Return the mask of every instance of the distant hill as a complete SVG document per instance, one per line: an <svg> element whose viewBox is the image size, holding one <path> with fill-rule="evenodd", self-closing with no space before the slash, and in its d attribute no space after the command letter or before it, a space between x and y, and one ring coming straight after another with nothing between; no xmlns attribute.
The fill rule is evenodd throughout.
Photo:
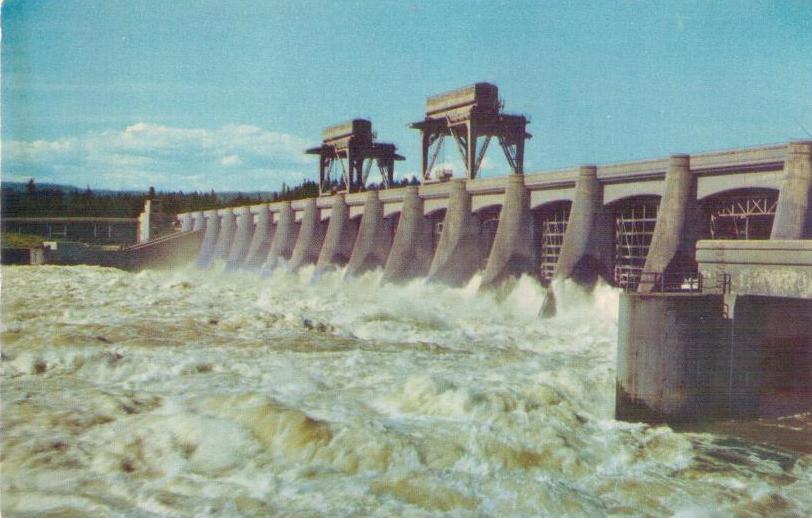
<svg viewBox="0 0 812 518"><path fill-rule="evenodd" d="M254 198L260 197L264 199L270 199L275 191L225 191L223 192L216 192L217 199L223 201L227 201L240 196ZM84 192L88 187L79 187L72 185L41 182L35 182L37 190L43 190L58 189L66 193L77 191ZM147 193L147 190L125 190L97 189L90 186L91 191L97 195L129 194L134 195L143 195ZM26 193L28 182L21 182L3 181L0 182L2 189L11 191L17 193ZM158 190L159 195L163 192L179 192L177 191L162 191Z"/></svg>

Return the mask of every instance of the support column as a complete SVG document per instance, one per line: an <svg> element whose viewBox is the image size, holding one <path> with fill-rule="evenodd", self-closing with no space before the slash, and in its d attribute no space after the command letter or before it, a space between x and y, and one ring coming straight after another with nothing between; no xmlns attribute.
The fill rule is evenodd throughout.
<svg viewBox="0 0 812 518"><path fill-rule="evenodd" d="M443 283L453 286L460 286L466 283L479 270L480 254L480 229L479 218L471 212L471 196L466 190L465 179L455 179L450 181L449 202L444 221L442 233L431 266L428 277L430 281Z"/></svg>
<svg viewBox="0 0 812 518"><path fill-rule="evenodd" d="M276 226L276 230L264 265L263 270L268 271L278 266L281 261L290 259L292 255L297 241L299 226L295 221L295 215L290 202L286 201L282 203L279 213L279 220Z"/></svg>
<svg viewBox="0 0 812 518"><path fill-rule="evenodd" d="M226 271L238 269L242 264L247 254L253 236L254 228L253 215L249 207L241 207L236 209L236 230L226 262Z"/></svg>
<svg viewBox="0 0 812 518"><path fill-rule="evenodd" d="M496 234L483 277L481 289L494 287L510 277L532 272L534 268L531 233L531 217L529 205L529 193L524 184L524 176L514 174L509 177Z"/></svg>
<svg viewBox="0 0 812 518"><path fill-rule="evenodd" d="M220 227L220 218L217 210L209 210L204 213L205 221L203 224L205 228L205 232L203 241L196 262L199 267L206 267L210 264L212 257L218 238Z"/></svg>
<svg viewBox="0 0 812 518"><path fill-rule="evenodd" d="M255 227L251 242L249 246L245 261L242 265L242 268L248 270L254 270L258 269L262 266L266 259L272 243L275 227L272 222L272 215L267 204L263 204L258 209L255 218L256 218Z"/></svg>
<svg viewBox="0 0 812 518"><path fill-rule="evenodd" d="M770 239L796 240L812 237L812 141L800 141L789 143L784 168L784 177L781 187Z"/></svg>
<svg viewBox="0 0 812 518"><path fill-rule="evenodd" d="M430 222L424 215L423 200L419 197L417 186L407 186L403 199L400 217L393 241L385 266L383 278L383 282L404 282L417 277L426 276L432 260L432 228Z"/></svg>
<svg viewBox="0 0 812 518"><path fill-rule="evenodd" d="M227 259L236 230L236 219L232 208L226 208L219 211L220 219L220 231L218 235L217 240L212 256L212 261L224 261Z"/></svg>
<svg viewBox="0 0 812 518"><path fill-rule="evenodd" d="M191 231L193 226L193 222L192 213L185 213L178 216L180 224L180 232L186 232Z"/></svg>
<svg viewBox="0 0 812 518"><path fill-rule="evenodd" d="M348 262L351 256L356 237L357 227L349 218L349 208L346 203L345 194L339 194L334 197L329 223L323 245L321 248L317 263L317 272L323 272L329 270L336 266L342 266Z"/></svg>
<svg viewBox="0 0 812 518"><path fill-rule="evenodd" d="M384 216L383 204L379 198L378 191L369 191L366 197L362 219L350 260L347 267L346 276L356 276L373 269L384 266L392 244L392 230Z"/></svg>
<svg viewBox="0 0 812 518"><path fill-rule="evenodd" d="M193 224L192 230L202 230L206 228L206 219L203 211L198 211L193 213L192 212Z"/></svg>
<svg viewBox="0 0 812 518"><path fill-rule="evenodd" d="M603 190L597 178L597 168L593 166L581 166L576 183L576 190L561 250L556 267L554 277L558 279L572 278L577 282L588 286L593 285L598 276L603 276L608 280L612 278L609 272L612 234L611 227L611 215L603 208Z"/></svg>
<svg viewBox="0 0 812 518"><path fill-rule="evenodd" d="M306 200L307 204L305 208L298 235L295 247L293 250L289 265L291 271L296 271L301 267L306 265L315 263L318 259L325 235L324 226L320 220L320 212L315 198Z"/></svg>
<svg viewBox="0 0 812 518"><path fill-rule="evenodd" d="M694 258L696 241L698 236L696 181L690 170L690 156L678 154L671 156L666 174L663 195L659 206L656 224L643 271L643 280L646 273L662 273L668 271L677 272L682 270L695 271L696 265ZM658 288L654 282L641 282L638 287L638 292L651 292Z"/></svg>

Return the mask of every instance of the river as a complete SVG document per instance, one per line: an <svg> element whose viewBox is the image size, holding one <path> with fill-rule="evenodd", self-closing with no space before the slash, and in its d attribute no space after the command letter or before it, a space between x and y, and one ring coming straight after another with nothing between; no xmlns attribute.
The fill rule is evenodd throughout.
<svg viewBox="0 0 812 518"><path fill-rule="evenodd" d="M2 267L2 509L5 516L50 513L69 516L434 516L808 516L812 507L812 454L720 433L679 432L667 427L613 421L618 291L601 285L590 296L569 285L559 286L557 317L543 321L537 315L546 291L533 280L525 277L494 293L478 293L478 277L462 289L415 282L398 286L380 284L380 271L347 281L336 271L314 280L312 267L293 275L279 271L266 278L247 273L221 273L219 269L129 273L104 267ZM812 422L807 414L785 423Z"/></svg>

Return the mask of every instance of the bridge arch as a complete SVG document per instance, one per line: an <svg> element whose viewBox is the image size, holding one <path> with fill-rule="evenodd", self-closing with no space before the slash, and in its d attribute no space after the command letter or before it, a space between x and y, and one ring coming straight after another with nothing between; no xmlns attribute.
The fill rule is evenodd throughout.
<svg viewBox="0 0 812 518"><path fill-rule="evenodd" d="M572 200L566 199L561 199L542 204L531 210L531 224L534 261L538 269L537 273L542 284L547 285L552 280L564 240L572 204Z"/></svg>
<svg viewBox="0 0 812 518"><path fill-rule="evenodd" d="M623 288L636 289L646 260L654 232L661 197L657 194L640 194L617 199L605 205L612 222L613 239L612 270L614 284Z"/></svg>
<svg viewBox="0 0 812 518"><path fill-rule="evenodd" d="M779 195L779 190L775 188L755 187L748 187L717 192L698 200L700 209L699 236L710 239L769 239L771 232Z"/></svg>

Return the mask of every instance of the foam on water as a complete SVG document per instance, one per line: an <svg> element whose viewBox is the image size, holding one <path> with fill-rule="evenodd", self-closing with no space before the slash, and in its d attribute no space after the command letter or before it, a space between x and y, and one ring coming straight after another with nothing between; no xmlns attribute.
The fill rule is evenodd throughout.
<svg viewBox="0 0 812 518"><path fill-rule="evenodd" d="M598 515L755 516L763 514L803 515L812 505L812 458L709 434L692 434L612 420L617 326L617 290L602 285L589 295L571 284L555 285L558 315L549 321L537 318L546 291L527 276L493 292L478 293L479 277L460 289L415 282L380 286L380 271L344 281L342 270L313 277L312 267L291 275L279 269L267 276L192 269L168 273L148 271L134 274L99 267L3 267L2 320L2 507L9 514L53 512L112 516L127 512L176 516L211 514L228 516L290 514L419 516L449 512L455 515Z"/></svg>

